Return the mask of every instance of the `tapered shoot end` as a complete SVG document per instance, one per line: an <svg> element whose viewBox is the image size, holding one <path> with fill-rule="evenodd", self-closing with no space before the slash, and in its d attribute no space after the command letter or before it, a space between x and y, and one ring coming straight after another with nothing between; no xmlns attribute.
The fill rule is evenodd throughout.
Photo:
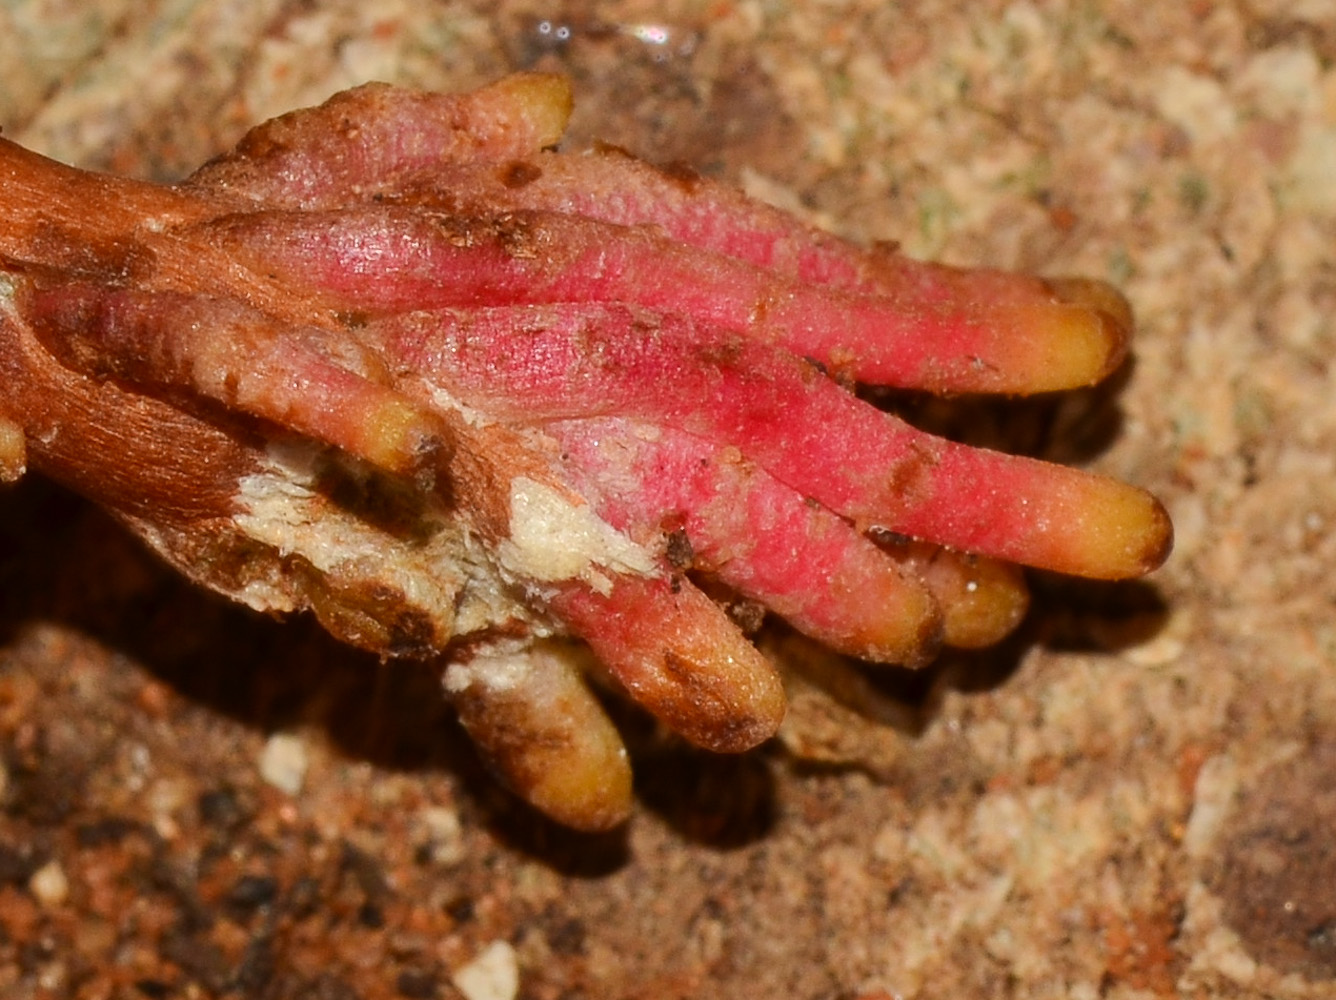
<svg viewBox="0 0 1336 1000"><path fill-rule="evenodd" d="M1141 577L1159 567L1167 558L1172 548L1173 528L1163 504L1147 492L1114 480L1091 476L1066 499L1070 518L1068 530L1056 531L1050 536L1056 548L1046 568L1092 579L1119 580Z"/></svg>
<svg viewBox="0 0 1336 1000"><path fill-rule="evenodd" d="M1096 384L1117 369L1127 356L1133 325L1130 308L1118 293L1105 283L1080 279L1066 279L1049 283L1058 301L1000 306L994 319L1007 333L997 346L1002 363L994 390L1026 394L1077 388Z"/></svg>
<svg viewBox="0 0 1336 1000"><path fill-rule="evenodd" d="M574 644L551 641L530 647L485 651L468 661L449 665L444 686L462 722L482 754L517 794L548 816L565 825L590 832L608 830L625 821L631 812L632 773L620 736L585 683L583 659L589 655Z"/></svg>
<svg viewBox="0 0 1336 1000"><path fill-rule="evenodd" d="M742 752L773 736L785 714L786 700L781 681L773 666L737 629L720 608L689 582L624 575L614 576L612 590L605 595L576 583L559 585L549 603L585 640L610 673L636 700L677 733L698 746L716 752Z"/></svg>
<svg viewBox="0 0 1336 1000"><path fill-rule="evenodd" d="M555 146L564 133L573 109L573 95L569 80L561 75L541 73L521 73L506 77L486 89L496 95L498 106L524 121L523 131L535 139L539 147Z"/></svg>

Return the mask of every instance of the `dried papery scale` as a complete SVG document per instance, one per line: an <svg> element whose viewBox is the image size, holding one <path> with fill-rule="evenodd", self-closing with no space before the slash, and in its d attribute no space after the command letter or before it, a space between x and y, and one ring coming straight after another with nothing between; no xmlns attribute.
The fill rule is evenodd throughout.
<svg viewBox="0 0 1336 1000"><path fill-rule="evenodd" d="M949 393L1047 391L1095 383L1122 362L1131 325L1125 302L1108 286L920 264L885 246L860 250L683 170L659 171L612 147L555 153L572 101L560 78L520 74L473 93L448 97L371 84L255 128L234 151L171 187L79 172L0 141L0 476L12 482L31 466L110 509L192 579L267 613L311 610L335 636L383 655L426 658L444 665L444 690L485 755L520 795L567 825L603 830L628 815L631 783L624 747L589 684L619 689L689 740L716 751L742 751L773 735L786 707L780 675L709 593L770 610L845 657L913 665L929 661L941 644L986 646L1014 627L1027 603L1017 563L1110 580L1147 573L1166 557L1171 531L1162 507L1144 491L1087 473L954 444L916 430L846 390L855 381Z"/></svg>

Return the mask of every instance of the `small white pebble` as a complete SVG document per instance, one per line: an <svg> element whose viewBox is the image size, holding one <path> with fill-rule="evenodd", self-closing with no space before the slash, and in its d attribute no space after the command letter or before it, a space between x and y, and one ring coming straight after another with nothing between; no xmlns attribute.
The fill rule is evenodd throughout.
<svg viewBox="0 0 1336 1000"><path fill-rule="evenodd" d="M29 881L28 886L33 895L42 903L49 906L59 905L68 897L69 883L67 877L58 861L52 860L34 872Z"/></svg>
<svg viewBox="0 0 1336 1000"><path fill-rule="evenodd" d="M308 758L305 743L299 736L292 734L276 733L267 740L261 753L259 763L260 774L266 782L290 795L295 795L301 791L308 765Z"/></svg>
<svg viewBox="0 0 1336 1000"><path fill-rule="evenodd" d="M142 744L132 744L128 750L128 770L124 779L127 789L133 792L139 792L143 790L152 766L152 758L150 750Z"/></svg>
<svg viewBox="0 0 1336 1000"><path fill-rule="evenodd" d="M68 969L62 961L56 961L40 969L37 979L37 984L41 989L53 994L64 992L64 987L68 985L67 980Z"/></svg>
<svg viewBox="0 0 1336 1000"><path fill-rule="evenodd" d="M421 812L421 820L428 838L433 862L442 865L450 865L459 862L464 857L464 846L463 829L458 815L454 810L443 807L428 807Z"/></svg>
<svg viewBox="0 0 1336 1000"><path fill-rule="evenodd" d="M518 993L519 985L519 972L517 956L510 944L502 940L491 942L473 961L457 971L452 977L455 987L469 1000L514 1000Z"/></svg>

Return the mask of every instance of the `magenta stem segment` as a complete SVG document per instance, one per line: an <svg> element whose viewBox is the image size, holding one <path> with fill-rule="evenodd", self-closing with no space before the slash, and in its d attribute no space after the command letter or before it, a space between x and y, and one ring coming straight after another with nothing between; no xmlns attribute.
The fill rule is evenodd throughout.
<svg viewBox="0 0 1336 1000"><path fill-rule="evenodd" d="M523 212L483 218L438 215L403 206L374 206L329 212L249 214L206 224L205 231L258 272L303 281L324 290L336 307L378 314L445 307L593 302L634 304L708 323L782 347L865 382L924 388L938 392L1034 392L1092 383L1116 367L1125 352L1126 332L1104 312L1051 297L1003 298L986 306L957 294L959 284L923 268L911 281L919 292L907 298L840 290L766 271L746 261L677 243L647 227L629 227L546 212Z"/></svg>
<svg viewBox="0 0 1336 1000"><path fill-rule="evenodd" d="M620 414L676 427L721 445L732 445L789 487L851 520L860 529L880 527L964 550L1052 570L1100 578L1137 576L1159 562L1169 541L1168 520L1159 504L1144 491L1081 471L947 442L926 434L852 396L810 366L775 349L680 319L616 306L591 305L547 310L511 309L425 312L376 324L388 357L470 400L532 420Z"/></svg>
<svg viewBox="0 0 1336 1000"><path fill-rule="evenodd" d="M375 82L337 94L320 106L295 111L252 128L233 152L201 167L183 186L244 197L274 207L332 207L370 198L448 163L500 162L531 155L559 140L573 107L570 86L564 78L546 74L516 74L466 94L435 94Z"/></svg>
<svg viewBox="0 0 1336 1000"><path fill-rule="evenodd" d="M545 601L578 634L584 637L597 657L633 698L673 729L699 746L719 752L736 752L750 748L773 735L786 711L783 687L773 666L735 627L720 608L689 582L661 577L615 576L606 594L575 580L559 584Z"/></svg>
<svg viewBox="0 0 1336 1000"><path fill-rule="evenodd" d="M112 375L179 394L187 388L222 404L306 434L396 473L425 472L449 440L449 430L437 415L396 390L376 381L378 361L373 354L345 337L319 328L291 328L232 299L214 299L169 292L149 293L71 282L29 294L26 314L55 353L94 375Z"/></svg>
<svg viewBox="0 0 1336 1000"><path fill-rule="evenodd" d="M546 428L558 440L576 482L595 498L600 514L621 530L659 542L664 534L680 530L691 552L677 556L693 568L712 573L735 590L775 611L805 633L842 652L872 661L914 664L930 660L940 643L941 617L934 599L917 580L904 574L892 559L831 512L808 502L736 452L670 428L650 428L619 417L554 423Z"/></svg>

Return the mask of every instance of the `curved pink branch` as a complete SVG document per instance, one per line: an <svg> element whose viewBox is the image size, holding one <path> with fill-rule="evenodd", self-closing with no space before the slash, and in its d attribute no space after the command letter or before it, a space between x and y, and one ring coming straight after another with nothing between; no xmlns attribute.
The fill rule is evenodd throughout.
<svg viewBox="0 0 1336 1000"><path fill-rule="evenodd" d="M54 354L93 376L112 376L168 392L193 394L311 436L394 473L433 475L438 453L449 444L452 435L439 415L387 385L380 360L351 338L319 327L292 328L231 298L217 299L172 292L148 293L69 282L31 291L25 312Z"/></svg>

